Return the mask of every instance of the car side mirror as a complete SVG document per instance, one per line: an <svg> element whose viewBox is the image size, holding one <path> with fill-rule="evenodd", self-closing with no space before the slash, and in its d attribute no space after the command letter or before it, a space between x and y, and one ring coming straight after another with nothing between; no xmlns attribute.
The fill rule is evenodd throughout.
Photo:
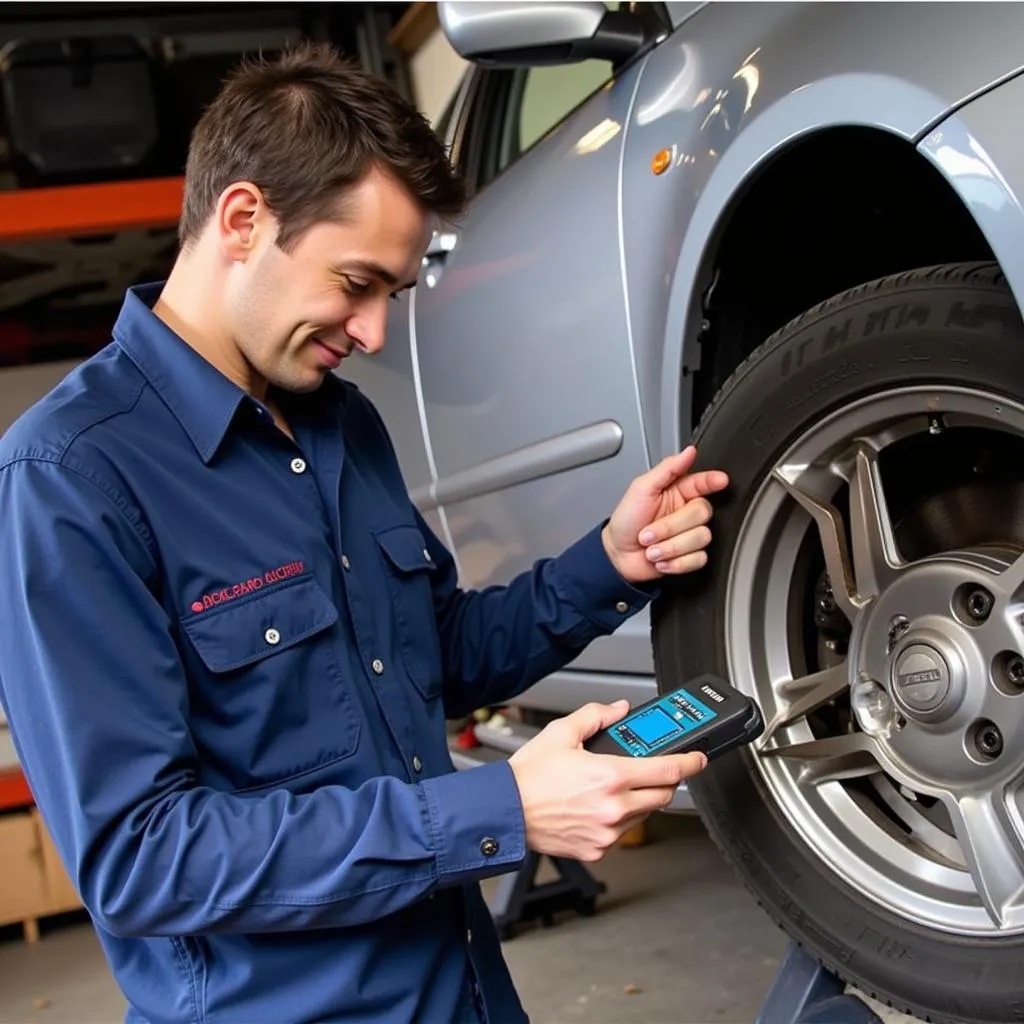
<svg viewBox="0 0 1024 1024"><path fill-rule="evenodd" d="M566 64L593 58L608 60L620 64L632 58L650 42L649 29L641 17L628 11L612 11L602 2L548 2L544 0L521 2L475 2L471 0L439 0L438 17L443 33L456 52L466 60L490 66L506 67Z"/></svg>

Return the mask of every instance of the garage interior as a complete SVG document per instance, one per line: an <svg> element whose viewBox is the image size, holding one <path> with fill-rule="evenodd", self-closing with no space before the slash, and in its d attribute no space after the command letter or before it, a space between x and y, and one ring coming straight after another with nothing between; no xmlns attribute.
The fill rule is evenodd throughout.
<svg viewBox="0 0 1024 1024"><path fill-rule="evenodd" d="M411 97L435 125L443 118L467 67L441 32L434 3L268 3L243 13L236 4L6 4L0 17L0 433L76 365L104 345L127 286L161 277L173 258L181 173L189 127L225 72L244 52L272 52L297 37L328 38ZM682 812L654 816L583 873L601 889L585 914L570 905L521 924L503 938L505 957L533 1024L800 1024L779 1008L836 997L807 987L838 984L825 971L812 977L784 969L795 947L743 883L691 807ZM908 149L858 125L805 142L757 183L757 203L746 192L726 240L730 253L708 281L708 310L723 313L699 332L713 339L694 393L695 412L706 410L756 337L765 337L808 306L861 280L934 262L988 261L992 256L976 224L934 177L922 177ZM124 1019L125 1006L84 911L36 809L0 711L0 1024L111 1024ZM834 227L854 240L838 259L827 263L808 241L812 226L787 224L788 201L797 193L816 194ZM849 988L859 1002L826 1004L802 1021L824 1024L913 1024L917 1020ZM85 81L99 106L109 97L121 114L103 133L64 123L60 114ZM453 758L461 770L494 754L478 748L479 726L459 722L450 735ZM864 238L888 221L882 264L863 269ZM816 169L821 158L843 164L839 177L823 182ZM482 888L496 905L510 882L491 879ZM778 238L777 258L763 271L764 237ZM835 155L856 143L860 162ZM782 277L801 280L783 298ZM546 862L537 883L557 877Z"/></svg>

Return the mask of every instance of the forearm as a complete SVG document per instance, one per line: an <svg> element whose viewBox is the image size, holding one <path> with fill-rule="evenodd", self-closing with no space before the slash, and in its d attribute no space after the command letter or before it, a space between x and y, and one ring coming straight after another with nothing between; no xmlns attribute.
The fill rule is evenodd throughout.
<svg viewBox="0 0 1024 1024"><path fill-rule="evenodd" d="M624 581L610 564L597 526L557 558L542 560L504 586L472 592L455 592L440 604L439 624L445 660L446 708L452 718L481 706L507 701L546 676L570 663L596 638L610 634L655 597L654 587L637 588Z"/></svg>
<svg viewBox="0 0 1024 1024"><path fill-rule="evenodd" d="M195 788L171 794L142 811L137 810L86 846L75 836L83 901L103 928L120 935L192 935L218 931L256 932L356 925L384 917L438 889L514 869L524 856L524 836L517 790L507 764L499 763L414 784L391 778L375 779L352 791L331 785L299 797L280 789L255 799ZM497 851L489 855L480 849L484 837L497 840Z"/></svg>

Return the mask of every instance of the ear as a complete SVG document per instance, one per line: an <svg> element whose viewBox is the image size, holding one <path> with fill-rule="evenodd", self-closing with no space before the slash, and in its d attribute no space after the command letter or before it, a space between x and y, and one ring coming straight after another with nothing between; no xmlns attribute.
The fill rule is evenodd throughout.
<svg viewBox="0 0 1024 1024"><path fill-rule="evenodd" d="M260 189L250 182L236 182L227 187L219 198L215 213L215 227L219 243L225 258L232 262L244 262L255 250L260 235L270 229L270 213Z"/></svg>

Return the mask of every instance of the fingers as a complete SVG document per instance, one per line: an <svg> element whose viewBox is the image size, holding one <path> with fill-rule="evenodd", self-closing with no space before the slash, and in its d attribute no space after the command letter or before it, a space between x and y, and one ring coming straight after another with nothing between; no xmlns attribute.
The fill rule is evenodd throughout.
<svg viewBox="0 0 1024 1024"><path fill-rule="evenodd" d="M654 496L659 495L671 485L677 485L684 500L688 501L724 490L729 484L729 476L722 470L708 470L690 474L698 453L694 445L689 445L681 452L667 457L636 479L635 485L642 493Z"/></svg>
<svg viewBox="0 0 1024 1024"><path fill-rule="evenodd" d="M706 549L712 538L711 530L705 525L712 519L713 510L711 504L704 498L696 498L669 515L651 524L642 531L639 539L642 544L646 544L645 556L661 573L682 573L701 568L707 563Z"/></svg>
<svg viewBox="0 0 1024 1024"><path fill-rule="evenodd" d="M596 755L616 762L613 768L623 786L631 790L638 790L669 787L673 788L686 779L698 774L706 767L707 759L703 753L695 751L683 754L664 755L647 758L623 758L616 755Z"/></svg>
<svg viewBox="0 0 1024 1024"><path fill-rule="evenodd" d="M659 495L667 488L690 470L696 458L696 449L692 444L679 453L667 457L636 479L635 484L643 493L655 496Z"/></svg>
<svg viewBox="0 0 1024 1024"><path fill-rule="evenodd" d="M649 549L653 546L661 549L665 547L665 542L679 535L705 525L713 518L713 506L706 498L696 498L670 514L651 523L642 530L638 538L640 543ZM652 557L650 561L657 561L659 557ZM686 552L678 551L677 554Z"/></svg>
<svg viewBox="0 0 1024 1024"><path fill-rule="evenodd" d="M729 477L725 472L718 470L709 470L692 474L687 476L679 482L680 491L684 499L688 501L723 490L729 485Z"/></svg>

